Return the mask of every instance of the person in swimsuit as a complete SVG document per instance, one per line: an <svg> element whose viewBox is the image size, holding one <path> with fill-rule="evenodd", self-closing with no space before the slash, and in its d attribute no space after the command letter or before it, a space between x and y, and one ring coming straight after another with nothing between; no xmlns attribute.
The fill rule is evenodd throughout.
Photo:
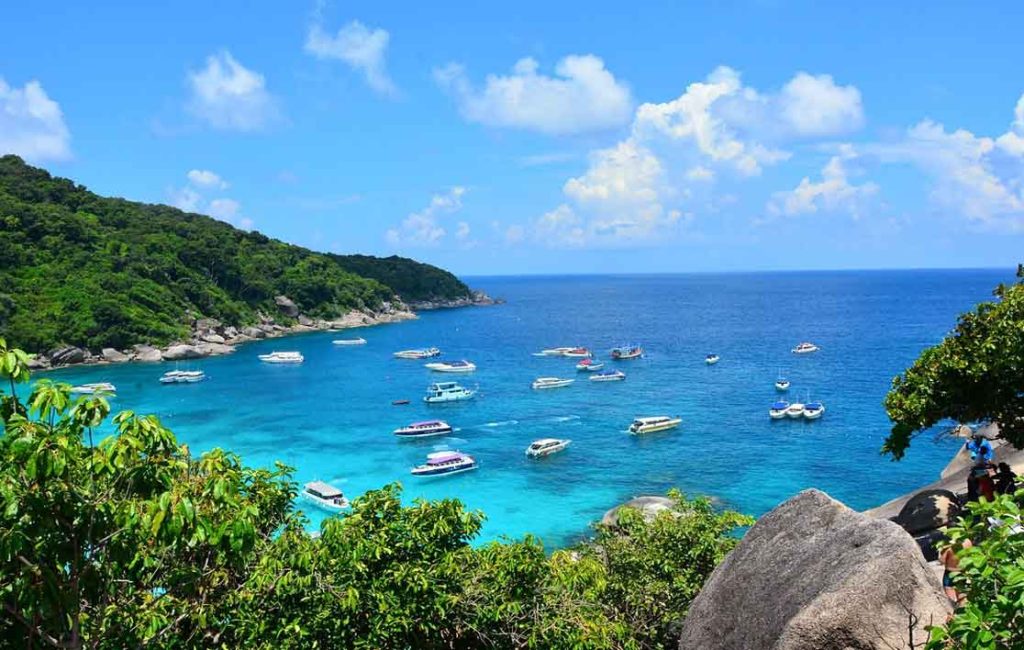
<svg viewBox="0 0 1024 650"><path fill-rule="evenodd" d="M940 560L944 568L942 582L945 593L955 606L960 606L964 601L966 596L956 591L952 581L952 574L959 571L959 563L954 547L951 545L942 550L940 556ZM971 548L973 545L970 539L965 539L961 547L963 549Z"/></svg>

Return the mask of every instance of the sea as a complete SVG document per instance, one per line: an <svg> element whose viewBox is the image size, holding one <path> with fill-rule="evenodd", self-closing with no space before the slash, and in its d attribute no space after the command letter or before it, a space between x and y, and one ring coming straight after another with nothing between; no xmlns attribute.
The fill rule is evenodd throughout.
<svg viewBox="0 0 1024 650"><path fill-rule="evenodd" d="M959 444L936 431L918 435L904 460L895 462L879 452L891 425L882 404L893 378L955 327L957 315L988 297L999 282L1013 282L1012 269L751 273L467 278L469 284L505 301L502 305L425 312L415 321L331 333L321 332L244 344L232 355L184 363L110 365L64 369L45 376L70 383L109 381L118 387L112 408L157 414L194 453L218 447L237 452L248 465L267 466L278 460L294 467L296 481L330 481L352 498L390 483L401 483L404 500L456 498L487 516L478 543L533 534L554 549L584 538L606 510L635 496L663 494L671 488L711 498L717 506L759 516L803 489L814 487L858 510L872 507L936 479ZM599 359L627 374L625 382L595 383L576 371L573 360L532 355L545 348L577 345L590 347ZM447 477L413 478L410 469L438 450L461 450L477 458L478 470ZM819 421L769 420L768 409L780 396L773 384L781 374L792 383L784 400L824 402L826 413ZM443 350L442 360L470 359L479 369L469 375L439 375L424 368L424 362L393 358L394 351L434 346ZM475 400L429 406L421 400L429 383L453 379L479 391ZM416 440L398 440L391 431L412 421L446 419L455 429L451 436ZM629 435L626 428L636 416L679 415L684 422L677 430L644 436ZM571 438L568 450L537 461L523 453L533 440L544 437ZM172 368L205 370L209 380L191 385L160 385L158 377ZM261 364L256 355L276 350L300 350L306 362L296 366ZM641 360L611 362L608 350L623 343L641 344L647 353ZM578 379L566 388L536 391L530 383L542 375ZM790 349L804 340L821 346L817 353L796 356ZM314 531L326 515L300 502ZM365 337L366 346L335 346L333 338ZM721 356L716 366L704 364L709 352Z"/></svg>

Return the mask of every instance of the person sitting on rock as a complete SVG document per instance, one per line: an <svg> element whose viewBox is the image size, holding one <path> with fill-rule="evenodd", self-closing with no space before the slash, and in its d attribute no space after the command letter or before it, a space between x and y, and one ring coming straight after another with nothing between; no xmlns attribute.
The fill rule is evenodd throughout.
<svg viewBox="0 0 1024 650"><path fill-rule="evenodd" d="M1017 476L1006 462L1002 462L998 464L998 470L995 476L995 492L999 494L1008 494L1013 495L1016 491L1016 482Z"/></svg>

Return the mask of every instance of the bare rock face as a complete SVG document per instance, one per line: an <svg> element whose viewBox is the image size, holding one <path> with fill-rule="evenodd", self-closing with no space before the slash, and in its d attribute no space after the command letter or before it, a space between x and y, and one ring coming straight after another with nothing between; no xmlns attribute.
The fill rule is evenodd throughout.
<svg viewBox="0 0 1024 650"><path fill-rule="evenodd" d="M218 334L212 333L201 336L201 341L208 343L221 344L225 343L225 338Z"/></svg>
<svg viewBox="0 0 1024 650"><path fill-rule="evenodd" d="M236 349L234 346L222 343L210 342L208 343L202 343L196 346L202 355L202 356L219 355L229 354L234 353Z"/></svg>
<svg viewBox="0 0 1024 650"><path fill-rule="evenodd" d="M115 363L125 362L129 360L129 356L113 348L103 348L101 351L102 358L108 362Z"/></svg>
<svg viewBox="0 0 1024 650"><path fill-rule="evenodd" d="M296 318L300 326L307 327L311 327L314 325L314 321L308 317L304 315L300 315Z"/></svg>
<svg viewBox="0 0 1024 650"><path fill-rule="evenodd" d="M29 360L27 364L28 368L33 371L40 370L45 370L51 368L49 358L43 355L34 355Z"/></svg>
<svg viewBox="0 0 1024 650"><path fill-rule="evenodd" d="M158 362L164 360L160 350L148 345L135 345L134 348L135 352L133 357L135 361L142 362Z"/></svg>
<svg viewBox="0 0 1024 650"><path fill-rule="evenodd" d="M52 366L63 366L81 363L85 361L87 354L86 350L73 346L69 346L51 351L49 359Z"/></svg>
<svg viewBox="0 0 1024 650"><path fill-rule="evenodd" d="M174 361L201 358L209 355L209 351L193 345L183 344L169 346L162 354L163 360Z"/></svg>
<svg viewBox="0 0 1024 650"><path fill-rule="evenodd" d="M924 561L913 538L895 523L859 514L817 490L807 490L780 505L759 520L711 576L694 601L683 624L680 645L682 650L743 650L754 648L776 650L816 650L826 648L868 650L909 647L911 612L917 619L912 638L917 645L927 638L924 626L942 623L951 609L938 577Z"/></svg>
<svg viewBox="0 0 1024 650"><path fill-rule="evenodd" d="M299 315L299 308L291 299L283 295L279 295L274 298L275 303L280 310L287 316L293 318Z"/></svg>
<svg viewBox="0 0 1024 650"><path fill-rule="evenodd" d="M955 495L951 491L940 489L932 489L919 492L909 499L894 521L912 535L930 531L948 525L960 515L960 507Z"/></svg>
<svg viewBox="0 0 1024 650"><path fill-rule="evenodd" d="M262 329L254 326L250 326L246 327L242 330L242 335L255 339L261 339L266 336L266 332Z"/></svg>
<svg viewBox="0 0 1024 650"><path fill-rule="evenodd" d="M638 510L647 521L653 521L661 511L671 510L675 507L675 503L669 498L660 496L638 496L606 512L602 519L601 523L607 526L618 526L618 515L621 508L632 508Z"/></svg>

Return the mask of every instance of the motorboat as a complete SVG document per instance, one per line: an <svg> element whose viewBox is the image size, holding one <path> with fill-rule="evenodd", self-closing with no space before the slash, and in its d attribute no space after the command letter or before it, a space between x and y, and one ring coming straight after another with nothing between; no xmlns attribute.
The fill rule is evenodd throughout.
<svg viewBox="0 0 1024 650"><path fill-rule="evenodd" d="M343 494L342 491L326 483L319 481L314 481L305 484L301 496L306 500L318 507L326 511L333 512L339 512L348 508L350 504Z"/></svg>
<svg viewBox="0 0 1024 650"><path fill-rule="evenodd" d="M665 416L651 416L649 417L639 417L634 420L628 429L631 434L644 434L664 431L678 427L682 422L681 418Z"/></svg>
<svg viewBox="0 0 1024 650"><path fill-rule="evenodd" d="M612 349L610 353L613 360L627 360L639 358L643 356L644 351L642 347L634 344L622 345Z"/></svg>
<svg viewBox="0 0 1024 650"><path fill-rule="evenodd" d="M799 418L803 417L804 403L794 402L789 405L786 410L786 416L789 418Z"/></svg>
<svg viewBox="0 0 1024 650"><path fill-rule="evenodd" d="M602 370L604 367L604 363L587 358L576 364L577 371L586 372L594 372Z"/></svg>
<svg viewBox="0 0 1024 650"><path fill-rule="evenodd" d="M769 417L774 420L782 419L787 417L790 404L786 401L780 400L773 403L769 410Z"/></svg>
<svg viewBox="0 0 1024 650"><path fill-rule="evenodd" d="M556 348L545 349L540 352L534 354L534 356L545 357L557 357L564 356L566 352L576 349L572 347L558 347Z"/></svg>
<svg viewBox="0 0 1024 650"><path fill-rule="evenodd" d="M713 365L719 363L720 357L716 354L708 354L705 358L705 363L708 365Z"/></svg>
<svg viewBox="0 0 1024 650"><path fill-rule="evenodd" d="M567 439L543 438L533 441L525 451L526 456L532 458L541 458L561 451L567 448L572 441Z"/></svg>
<svg viewBox="0 0 1024 650"><path fill-rule="evenodd" d="M473 457L458 451L441 451L428 454L426 463L412 468L411 473L415 476L437 476L454 474L477 469L477 463Z"/></svg>
<svg viewBox="0 0 1024 650"><path fill-rule="evenodd" d="M472 399L475 395L476 391L462 386L455 382L439 382L431 385L428 389L424 401L429 404L434 403L442 403Z"/></svg>
<svg viewBox="0 0 1024 650"><path fill-rule="evenodd" d="M332 341L334 345L343 346L354 346L365 345L367 342L365 338L359 337L358 338L348 339L336 339Z"/></svg>
<svg viewBox="0 0 1024 650"><path fill-rule="evenodd" d="M774 385L776 390L780 392L786 392L790 387L790 383L786 378L779 377L776 381Z"/></svg>
<svg viewBox="0 0 1024 650"><path fill-rule="evenodd" d="M446 422L439 420L430 420L428 421L416 422L395 430L394 435L405 438L417 438L434 436L447 434L452 432L453 428Z"/></svg>
<svg viewBox="0 0 1024 650"><path fill-rule="evenodd" d="M626 377L625 373L619 370L611 370L609 371L597 372L590 376L589 380L593 382L602 382L621 381L625 379Z"/></svg>
<svg viewBox="0 0 1024 650"><path fill-rule="evenodd" d="M574 383L575 379L568 378L570 379L551 377L542 377L532 381L532 389L547 389L564 387Z"/></svg>
<svg viewBox="0 0 1024 650"><path fill-rule="evenodd" d="M431 347L433 348L416 349L400 351L393 354L394 357L404 359L418 360L440 356L441 352L437 347Z"/></svg>
<svg viewBox="0 0 1024 650"><path fill-rule="evenodd" d="M258 355L258 358L265 363L280 364L300 364L304 362L304 357L300 352L294 351L274 351L270 353Z"/></svg>
<svg viewBox="0 0 1024 650"><path fill-rule="evenodd" d="M589 358L593 355L590 350L584 347L575 347L567 350L563 352L562 356L569 358Z"/></svg>
<svg viewBox="0 0 1024 650"><path fill-rule="evenodd" d="M805 404L803 408L802 414L805 419L812 420L818 419L825 413L825 407L820 401L813 401Z"/></svg>
<svg viewBox="0 0 1024 650"><path fill-rule="evenodd" d="M202 371L189 371L173 370L165 373L161 376L159 380L161 384L196 383L205 380L207 375Z"/></svg>
<svg viewBox="0 0 1024 650"><path fill-rule="evenodd" d="M464 360L459 361L426 363L425 367L433 371L439 372L456 373L466 373L475 371L477 369L476 365L471 362Z"/></svg>
<svg viewBox="0 0 1024 650"><path fill-rule="evenodd" d="M821 349L816 345L809 342L802 342L791 350L795 354L806 354L815 352Z"/></svg>
<svg viewBox="0 0 1024 650"><path fill-rule="evenodd" d="M108 394L112 394L116 393L116 388L114 384L107 382L96 382L73 386L70 391L73 394L82 394L89 395L99 393Z"/></svg>

